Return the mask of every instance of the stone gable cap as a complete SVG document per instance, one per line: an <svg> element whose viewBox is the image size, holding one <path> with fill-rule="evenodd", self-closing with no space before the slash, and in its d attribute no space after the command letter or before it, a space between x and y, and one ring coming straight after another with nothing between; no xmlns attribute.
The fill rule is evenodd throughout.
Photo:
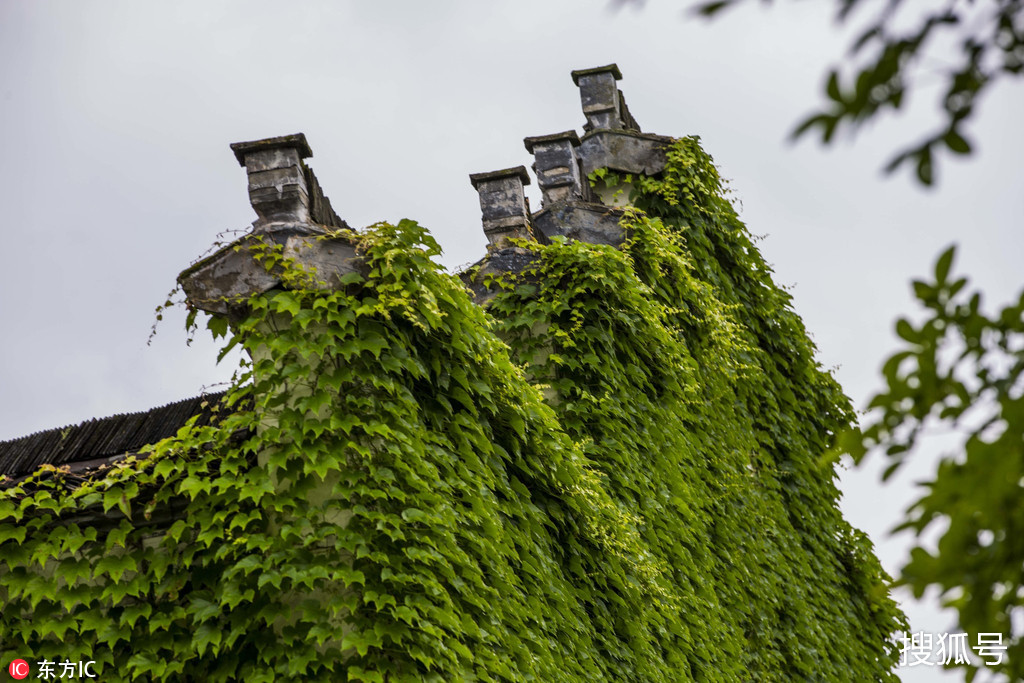
<svg viewBox="0 0 1024 683"><path fill-rule="evenodd" d="M564 140L569 140L574 147L580 145L580 140L575 130L568 130L563 132L541 136L536 136L524 138L524 143L527 151L532 154L536 145Z"/></svg>
<svg viewBox="0 0 1024 683"><path fill-rule="evenodd" d="M631 137L640 140L645 140L670 144L676 141L675 137L624 129L597 129L586 132L582 137L581 143L593 138L621 136Z"/></svg>
<svg viewBox="0 0 1024 683"><path fill-rule="evenodd" d="M302 159L314 156L303 132L296 134L274 137L251 141L232 143L230 147L234 153L236 158L241 166L245 167L245 157L248 153L279 148L295 148Z"/></svg>
<svg viewBox="0 0 1024 683"><path fill-rule="evenodd" d="M474 188L478 188L479 183L494 180L517 176L521 178L523 185L530 185L530 177L525 167L521 165L516 167L483 173L469 174L470 180Z"/></svg>
<svg viewBox="0 0 1024 683"><path fill-rule="evenodd" d="M622 76L617 64L614 63L604 66L572 71L571 73L574 83L579 87L579 79L584 76L608 72L612 74L615 80L621 80Z"/></svg>

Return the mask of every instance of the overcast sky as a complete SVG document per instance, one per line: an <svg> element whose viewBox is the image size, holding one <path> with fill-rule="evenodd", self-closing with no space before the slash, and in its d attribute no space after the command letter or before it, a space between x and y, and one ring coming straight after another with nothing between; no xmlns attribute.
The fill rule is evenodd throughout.
<svg viewBox="0 0 1024 683"><path fill-rule="evenodd" d="M647 133L699 136L731 184L742 215L783 285L788 286L827 367L832 368L858 407L879 385L880 361L895 348L894 318L913 309L908 282L926 273L944 246L959 243L957 269L986 291L990 304L1007 301L1022 285L1024 193L1021 88L1006 85L987 96L970 133L978 153L967 162L942 160L938 191L923 191L904 174L886 180L878 171L898 144L924 134L938 118L934 105L922 97L899 119L885 121L835 149L785 143L793 124L817 104L824 68L842 57L845 34L831 22L830 3L781 3L767 11L757 3L711 24L686 18L677 3L651 1L641 10L612 11L604 0L477 2L98 2L0 1L0 93L3 145L0 167L4 259L0 277L0 440L109 414L142 410L194 395L231 375L231 367L215 367L215 347L202 337L187 348L180 314L168 315L151 346L146 346L155 306L163 302L178 273L210 246L221 231L243 229L255 218L247 200L245 175L228 148L228 143L304 131L315 153L310 162L338 213L354 227L409 217L428 227L444 248L447 267L473 262L485 252L477 199L466 175L532 162L521 139L581 127L584 120L570 70L617 62L631 111ZM885 536L914 495L911 481L929 470L926 465L882 488L871 468L844 476L847 518L873 536L885 566L894 572L905 556L906 541ZM928 606L907 605L915 630L937 633L955 630L951 619ZM939 671L904 670L905 681L946 681ZM527 190L539 207L535 184Z"/></svg>

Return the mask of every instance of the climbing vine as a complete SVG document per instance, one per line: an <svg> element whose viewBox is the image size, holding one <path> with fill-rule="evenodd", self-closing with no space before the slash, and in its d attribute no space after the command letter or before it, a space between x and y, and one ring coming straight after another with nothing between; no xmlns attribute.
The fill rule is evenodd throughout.
<svg viewBox="0 0 1024 683"><path fill-rule="evenodd" d="M647 548L667 566L686 606L679 615L688 632L660 635L664 651L678 655L694 680L892 680L897 653L888 638L904 622L887 592L888 578L874 557L868 539L840 518L834 471L819 464L835 433L853 419L849 403L832 377L817 366L805 331L728 201L716 169L695 138L684 138L672 146L666 171L658 177L620 176L602 169L591 180L612 187L634 188L621 224L628 238L622 249L558 241L544 248L517 284L508 284L490 307L516 356L527 360L530 377L550 385L559 422L601 472L621 504L642 520L640 530Z"/></svg>
<svg viewBox="0 0 1024 683"><path fill-rule="evenodd" d="M330 289L270 244L251 248L256 258L282 277L285 287L249 298L243 321L210 318L209 329L250 358L209 425L187 424L179 433L73 487L65 471L49 466L0 490L0 638L6 649L48 658L94 659L103 680L600 681L891 680L896 654L887 639L902 622L867 540L840 519L833 472L817 465L836 431L850 421L849 404L831 377L816 366L807 336L722 193L716 171L694 138L674 146L663 176L634 179L634 206L621 220L628 238L622 249L561 241L527 244L535 260L524 272L491 280L497 294L485 309L474 304L462 283L436 266L437 244L413 221L330 235L356 244L364 266Z"/></svg>

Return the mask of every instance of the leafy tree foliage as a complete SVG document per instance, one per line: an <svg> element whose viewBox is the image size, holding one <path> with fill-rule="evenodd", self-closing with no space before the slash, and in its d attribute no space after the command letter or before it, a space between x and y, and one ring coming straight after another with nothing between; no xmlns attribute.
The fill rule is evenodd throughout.
<svg viewBox="0 0 1024 683"><path fill-rule="evenodd" d="M904 624L868 540L839 516L834 470L820 467L821 456L851 419L850 405L831 376L815 365L811 342L726 198L710 158L692 138L677 141L661 179L635 178L637 207L622 219L628 238L622 249L580 243L524 244L534 259L524 273L496 278L497 295L486 309L474 304L462 283L436 265L437 244L411 220L344 235L357 244L367 268L330 291L269 246L260 256L289 286L249 299L251 315L230 329L223 318L210 319L210 329L247 349L252 360L229 394L230 412L210 426L189 425L141 458L128 458L81 486L69 486L64 472L49 466L0 492L0 642L22 654L97 660L104 680L597 681L892 681L897 652L890 635Z"/></svg>
<svg viewBox="0 0 1024 683"><path fill-rule="evenodd" d="M914 166L918 180L926 186L934 183L936 158L943 149L958 155L971 154L972 148L964 129L982 96L995 82L1024 75L1024 0L953 0L942 3L927 3L922 14L907 21L905 15L921 8L901 0L835 0L839 22L847 22L860 9L872 9L875 15L862 26L849 48L849 66L828 71L825 90L828 105L799 124L793 134L797 137L816 129L827 144L843 126L855 130L885 111L899 109L914 90L921 90L939 70L943 82L937 99L945 116L942 126L897 153L885 168L890 172L907 163ZM751 0L715 0L697 5L697 12L709 17ZM938 42L940 46L937 53L929 49Z"/></svg>
<svg viewBox="0 0 1024 683"><path fill-rule="evenodd" d="M914 291L927 316L917 325L902 318L895 327L905 344L883 365L887 388L871 400L872 419L862 430L844 434L840 446L860 461L871 449L883 449L892 462L884 476L895 473L922 438L936 431L958 431L964 439L962 451L943 458L933 480L926 483L927 491L912 507L902 528L921 536L927 529L941 529L936 551L915 547L900 579L919 597L931 586L940 589L947 606L957 609L961 626L966 632L1001 632L1008 649L998 670L1016 681L1024 680L1024 636L1020 619L1024 609L1024 307L1024 296L990 316L983 311L981 292L967 292L967 279L950 277L954 251L950 247L937 261L933 282L914 281Z"/></svg>

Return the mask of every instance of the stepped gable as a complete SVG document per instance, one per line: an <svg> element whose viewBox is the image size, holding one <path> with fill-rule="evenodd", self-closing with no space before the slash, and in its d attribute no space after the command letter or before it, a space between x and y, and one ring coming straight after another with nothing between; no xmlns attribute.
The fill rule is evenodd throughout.
<svg viewBox="0 0 1024 683"><path fill-rule="evenodd" d="M483 228L488 241L487 254L460 275L478 303L484 304L495 294L488 286L488 276L504 273L519 273L528 267L533 258L528 242L548 243L557 238L619 247L627 237L619 223L633 186L626 180L632 174L656 175L664 169L672 138L643 132L626 106L624 96L616 83L623 77L616 64L574 71L571 78L579 89L582 109L585 119L582 137L574 129L524 138L525 149L535 158L532 167L542 194L541 207L533 212L523 190L531 180L523 166L486 173L470 174L470 181L479 194ZM624 181L611 188L599 180L592 185L589 175L599 169L607 169L622 176Z"/></svg>
<svg viewBox="0 0 1024 683"><path fill-rule="evenodd" d="M656 175L663 170L672 138L642 132L617 85L623 75L615 64L574 71L570 77L579 90L585 120L582 137L574 130L524 138L525 149L534 156L533 170L542 194L541 208L533 211L523 189L532 181L524 165L469 176L479 196L483 231L488 240L487 254L460 276L481 306L495 294L487 285L488 274L522 272L535 259L528 242L548 243L553 237L618 247L627 238L619 224L630 188L628 181L610 189L599 183L592 187L587 175L602 167L621 174ZM305 160L313 153L303 133L231 144L231 151L247 173L249 201L256 215L250 232L184 270L177 279L192 307L236 320L245 316L248 296L287 285L259 261L260 248L273 247L318 275L318 287L344 287L345 275L366 269L350 237L348 224L337 214ZM18 480L44 464L67 466L77 473L108 464L172 434L197 414L205 424L223 392L191 398L148 411L90 420L73 426L48 430L0 443L0 474Z"/></svg>

